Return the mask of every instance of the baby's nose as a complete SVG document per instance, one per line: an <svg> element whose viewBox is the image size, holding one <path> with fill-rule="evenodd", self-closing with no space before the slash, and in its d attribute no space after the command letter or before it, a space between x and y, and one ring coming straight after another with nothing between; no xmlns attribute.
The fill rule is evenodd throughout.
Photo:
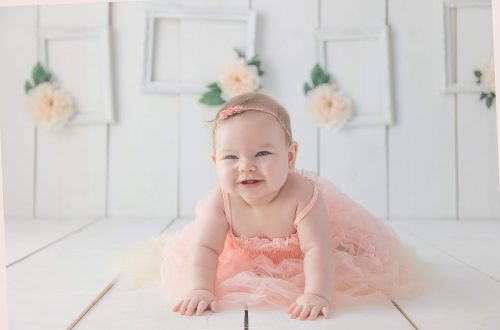
<svg viewBox="0 0 500 330"><path fill-rule="evenodd" d="M254 171L256 170L256 166L252 161L248 160L242 159L240 163L240 171L246 172L249 171Z"/></svg>

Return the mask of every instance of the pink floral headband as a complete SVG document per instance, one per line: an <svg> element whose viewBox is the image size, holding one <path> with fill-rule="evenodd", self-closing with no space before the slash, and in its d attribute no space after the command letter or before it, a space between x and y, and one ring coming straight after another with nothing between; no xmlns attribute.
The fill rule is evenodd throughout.
<svg viewBox="0 0 500 330"><path fill-rule="evenodd" d="M234 114L239 113L243 110L243 107L240 105L236 105L236 106L225 108L227 109L223 110L219 113L219 120L223 120Z"/></svg>
<svg viewBox="0 0 500 330"><path fill-rule="evenodd" d="M278 115L270 111L260 108L249 108L245 109L240 105L235 105L237 106L229 107L219 112L218 121L224 120L233 115L246 111L257 111L266 113L276 118L281 125L285 131L291 143L293 141L291 133L283 122Z"/></svg>

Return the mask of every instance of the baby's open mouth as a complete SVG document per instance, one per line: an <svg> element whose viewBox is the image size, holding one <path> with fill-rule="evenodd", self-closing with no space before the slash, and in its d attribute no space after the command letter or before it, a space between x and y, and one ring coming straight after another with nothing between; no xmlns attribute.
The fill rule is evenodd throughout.
<svg viewBox="0 0 500 330"><path fill-rule="evenodd" d="M260 182L262 180L245 180L240 182L243 184L252 184Z"/></svg>

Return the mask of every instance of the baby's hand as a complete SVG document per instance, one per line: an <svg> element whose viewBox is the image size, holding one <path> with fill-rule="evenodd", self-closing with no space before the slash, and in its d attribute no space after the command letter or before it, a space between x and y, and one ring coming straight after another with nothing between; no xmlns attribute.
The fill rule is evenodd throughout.
<svg viewBox="0 0 500 330"><path fill-rule="evenodd" d="M287 312L291 314L291 318L298 318L299 320L303 320L307 318L310 320L316 319L319 314L323 314L324 318L330 318L330 305L328 301L324 298L317 295L308 293L304 293L304 294L298 297L295 302L290 305Z"/></svg>
<svg viewBox="0 0 500 330"><path fill-rule="evenodd" d="M201 315L206 308L210 307L211 312L216 312L216 304L215 297L213 293L207 290L193 290L182 300L177 303L172 309L173 312L178 312L182 315L191 316L195 310L197 316Z"/></svg>

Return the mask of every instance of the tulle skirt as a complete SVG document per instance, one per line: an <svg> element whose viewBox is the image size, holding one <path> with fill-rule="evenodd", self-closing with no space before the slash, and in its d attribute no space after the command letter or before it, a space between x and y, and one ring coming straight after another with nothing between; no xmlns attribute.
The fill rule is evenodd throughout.
<svg viewBox="0 0 500 330"><path fill-rule="evenodd" d="M308 173L303 174L316 182L327 207L331 227L334 275L331 280L334 284L332 307L341 307L388 299L400 298L413 296L423 288L423 284L415 269L414 259L389 226L378 219L338 190L332 183ZM304 291L305 279L302 258L285 259L277 263L263 255L253 256L236 247L229 234L225 243L224 249L219 258L215 289L215 293L220 308L240 308L247 306L254 308L286 308ZM196 229L196 222L191 222L169 240L164 247L161 268L162 288L170 302L175 302L183 298L187 290L188 263L192 248L193 236ZM287 249L286 242L276 242L276 249Z"/></svg>

